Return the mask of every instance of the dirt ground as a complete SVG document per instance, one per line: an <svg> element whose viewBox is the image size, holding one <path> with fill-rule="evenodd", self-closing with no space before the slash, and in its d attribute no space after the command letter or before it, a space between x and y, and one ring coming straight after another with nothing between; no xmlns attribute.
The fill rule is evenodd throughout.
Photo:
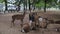
<svg viewBox="0 0 60 34"><path fill-rule="evenodd" d="M12 21L11 16L14 14L12 13L10 14L0 14L0 34L60 34L60 32L56 32L54 28L56 27L59 26L60 27L59 25L60 25L60 24L51 24L48 25L48 30L46 29L41 29L41 28L37 31L31 31L27 33L24 33L20 32L20 25L19 25L21 21L20 20L16 20L15 22L15 26L11 28L10 25L11 27L11 19ZM29 20L28 15L27 13L24 19L24 22L29 22L28 18ZM39 15L41 15L44 13L39 13ZM53 13L50 14L53 14L54 13L55 15L54 11ZM46 14L46 13L44 14L45 16ZM48 13L49 14L51 12ZM57 14L58 14L58 13L57 12ZM48 15L48 16L49 16L50 15ZM56 26L56 25L57 25L58 26Z"/></svg>

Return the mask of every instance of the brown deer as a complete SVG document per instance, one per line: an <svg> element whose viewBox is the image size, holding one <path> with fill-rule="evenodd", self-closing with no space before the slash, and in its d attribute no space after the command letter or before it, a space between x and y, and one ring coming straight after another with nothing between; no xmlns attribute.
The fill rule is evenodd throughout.
<svg viewBox="0 0 60 34"><path fill-rule="evenodd" d="M25 16L25 10L23 14L24 15L19 14L13 15L12 18L12 22L11 22L13 26L15 25L14 22L16 20L21 20L22 24L21 22L21 28L23 24L23 20Z"/></svg>
<svg viewBox="0 0 60 34"><path fill-rule="evenodd" d="M40 27L43 28L47 28L48 23L47 22L47 18L42 18L41 16L42 20L40 20Z"/></svg>
<svg viewBox="0 0 60 34"><path fill-rule="evenodd" d="M21 32L25 33L24 32L26 33L30 31L30 25L31 27L30 23L24 23L22 28L21 31Z"/></svg>
<svg viewBox="0 0 60 34"><path fill-rule="evenodd" d="M47 22L47 18L43 18L42 16L38 16L37 12L36 14L35 12L35 18L34 16L35 20L35 27L36 25L39 29L40 25L42 28L47 28L48 23Z"/></svg>

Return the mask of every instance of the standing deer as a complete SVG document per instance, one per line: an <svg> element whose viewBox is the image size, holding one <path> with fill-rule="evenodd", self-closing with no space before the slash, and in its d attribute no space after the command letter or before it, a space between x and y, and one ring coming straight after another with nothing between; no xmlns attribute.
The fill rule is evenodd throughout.
<svg viewBox="0 0 60 34"><path fill-rule="evenodd" d="M25 10L23 14L24 15L19 14L13 15L12 18L12 22L11 22L13 26L15 25L14 22L16 20L21 20L22 24L21 22L21 28L23 25L23 20L25 16Z"/></svg>

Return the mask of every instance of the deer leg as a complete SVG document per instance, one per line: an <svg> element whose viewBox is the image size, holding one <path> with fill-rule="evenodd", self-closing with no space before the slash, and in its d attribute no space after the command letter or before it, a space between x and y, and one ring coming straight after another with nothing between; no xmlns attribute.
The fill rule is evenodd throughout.
<svg viewBox="0 0 60 34"><path fill-rule="evenodd" d="M35 23L35 27L39 28L39 23L36 19Z"/></svg>
<svg viewBox="0 0 60 34"><path fill-rule="evenodd" d="M14 18L11 23L11 26L15 26L14 22L15 20Z"/></svg>
<svg viewBox="0 0 60 34"><path fill-rule="evenodd" d="M36 20L35 22L35 28L36 26Z"/></svg>
<svg viewBox="0 0 60 34"><path fill-rule="evenodd" d="M36 22L36 27L38 27L39 29L40 25L39 27L40 24L38 20Z"/></svg>
<svg viewBox="0 0 60 34"><path fill-rule="evenodd" d="M21 24L20 24L22 28L23 26L23 19L21 19Z"/></svg>

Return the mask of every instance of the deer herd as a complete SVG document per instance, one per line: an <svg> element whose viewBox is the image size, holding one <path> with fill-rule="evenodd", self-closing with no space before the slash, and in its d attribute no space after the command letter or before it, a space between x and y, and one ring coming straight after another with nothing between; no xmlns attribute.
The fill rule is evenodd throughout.
<svg viewBox="0 0 60 34"><path fill-rule="evenodd" d="M15 26L14 21L17 20L21 20L21 25L20 23L21 27L21 32L25 32L25 33L30 31L31 30L36 30L40 28L47 28L47 26L49 22L48 23L49 20L48 19L41 16L38 16L37 12L31 13L29 13L29 23L23 23L23 20L26 14L25 10L23 14L24 15L18 14L14 15L13 14L11 23L12 25L10 26Z"/></svg>

